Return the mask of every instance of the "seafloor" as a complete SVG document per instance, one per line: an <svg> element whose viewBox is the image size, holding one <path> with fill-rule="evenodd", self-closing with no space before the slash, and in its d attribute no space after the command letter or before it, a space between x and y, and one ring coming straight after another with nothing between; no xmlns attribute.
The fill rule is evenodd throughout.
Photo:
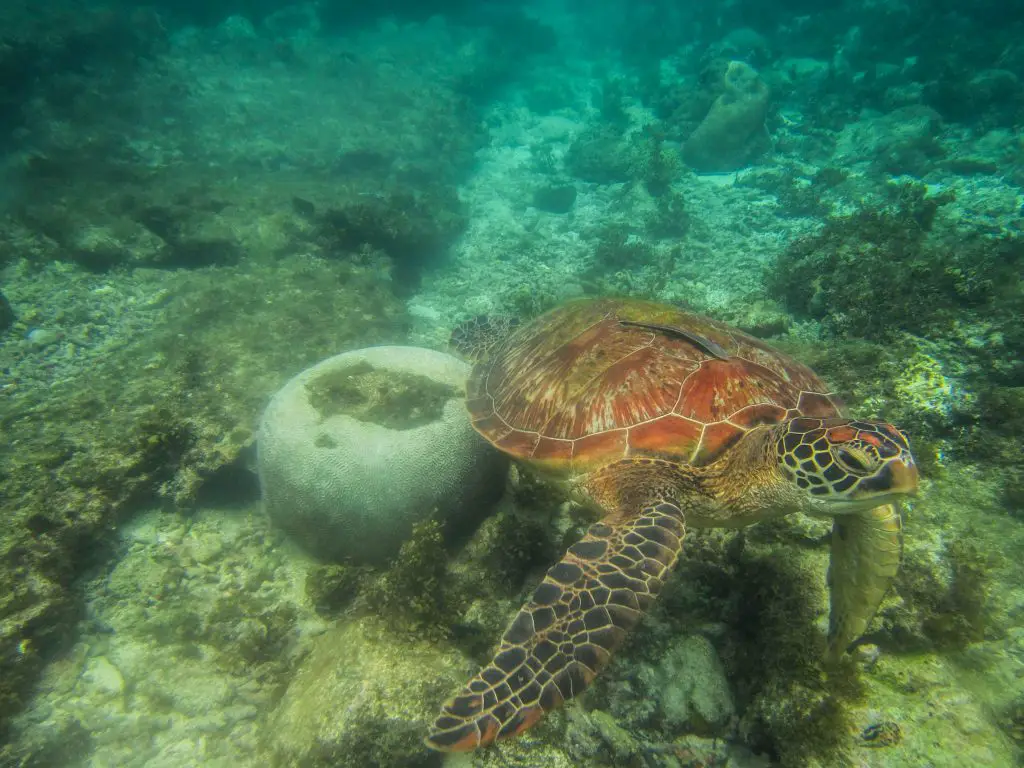
<svg viewBox="0 0 1024 768"><path fill-rule="evenodd" d="M884 766L1021 765L1024 752L1024 311L1024 84L1024 23L998 3L849 2L826 12L804 3L589 4L570 1L526 5L402 7L386 19L336 3L155 9L8 2L0 12L3 156L0 201L0 766ZM923 472L923 493L906 506L904 566L864 643L838 672L823 669L828 525L799 519L694 536L661 602L588 693L516 741L476 754L443 758L420 745L437 707L484 659L510 616L585 521L546 488L514 471L505 498L462 546L446 549L435 525L421 525L389 568L317 563L267 523L253 469L256 426L269 397L295 373L339 351L388 342L444 349L454 324L481 313L531 317L569 297L631 295L678 303L740 326L816 368L859 415L891 419L908 430ZM734 73L752 89L717 127L707 122Z"/></svg>

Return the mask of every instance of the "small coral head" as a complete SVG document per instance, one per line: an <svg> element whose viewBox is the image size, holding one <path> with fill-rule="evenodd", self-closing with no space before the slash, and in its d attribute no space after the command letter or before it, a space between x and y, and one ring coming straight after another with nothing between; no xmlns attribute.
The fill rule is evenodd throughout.
<svg viewBox="0 0 1024 768"><path fill-rule="evenodd" d="M875 506L917 493L919 477L905 434L891 424L881 421L809 418L801 417L789 421L780 426L775 445L780 467L787 479L808 496L814 507L832 513L850 512Z"/></svg>

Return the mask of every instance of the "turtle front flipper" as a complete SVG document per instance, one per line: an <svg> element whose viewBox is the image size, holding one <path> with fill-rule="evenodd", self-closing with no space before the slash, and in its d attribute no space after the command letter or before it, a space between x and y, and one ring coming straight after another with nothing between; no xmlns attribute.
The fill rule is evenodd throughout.
<svg viewBox="0 0 1024 768"><path fill-rule="evenodd" d="M831 546L831 560L828 575L831 603L828 658L833 663L864 633L898 571L902 552L902 525L899 511L895 504L883 504L862 513L838 516L834 519Z"/></svg>
<svg viewBox="0 0 1024 768"><path fill-rule="evenodd" d="M504 634L494 657L442 710L425 741L430 748L443 751L468 751L520 733L536 723L543 714L583 691L606 664L611 655L652 602L679 556L685 529L683 515L677 503L664 499L612 524L597 522L548 572L529 602L521 609Z"/></svg>

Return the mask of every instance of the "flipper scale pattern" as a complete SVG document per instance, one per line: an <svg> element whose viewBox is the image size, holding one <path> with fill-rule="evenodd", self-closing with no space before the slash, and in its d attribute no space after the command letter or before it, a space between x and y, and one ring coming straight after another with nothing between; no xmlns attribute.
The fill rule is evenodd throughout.
<svg viewBox="0 0 1024 768"><path fill-rule="evenodd" d="M653 602L680 554L685 531L684 516L678 504L666 498L617 523L597 522L548 572L530 600L508 626L491 662L443 707L426 740L429 747L444 751L468 751L523 732L549 711L582 692L607 663L611 655Z"/></svg>

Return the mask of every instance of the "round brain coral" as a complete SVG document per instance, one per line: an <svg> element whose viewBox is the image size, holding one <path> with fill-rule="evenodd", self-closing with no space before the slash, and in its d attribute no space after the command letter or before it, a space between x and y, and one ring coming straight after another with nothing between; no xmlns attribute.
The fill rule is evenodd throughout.
<svg viewBox="0 0 1024 768"><path fill-rule="evenodd" d="M271 518L312 554L326 560L381 564L397 553L415 523L436 515L449 535L469 530L503 492L506 460L473 431L463 402L467 365L447 354L413 347L383 346L357 350L329 358L293 378L274 396L263 415L258 446L260 479L265 507Z"/></svg>

